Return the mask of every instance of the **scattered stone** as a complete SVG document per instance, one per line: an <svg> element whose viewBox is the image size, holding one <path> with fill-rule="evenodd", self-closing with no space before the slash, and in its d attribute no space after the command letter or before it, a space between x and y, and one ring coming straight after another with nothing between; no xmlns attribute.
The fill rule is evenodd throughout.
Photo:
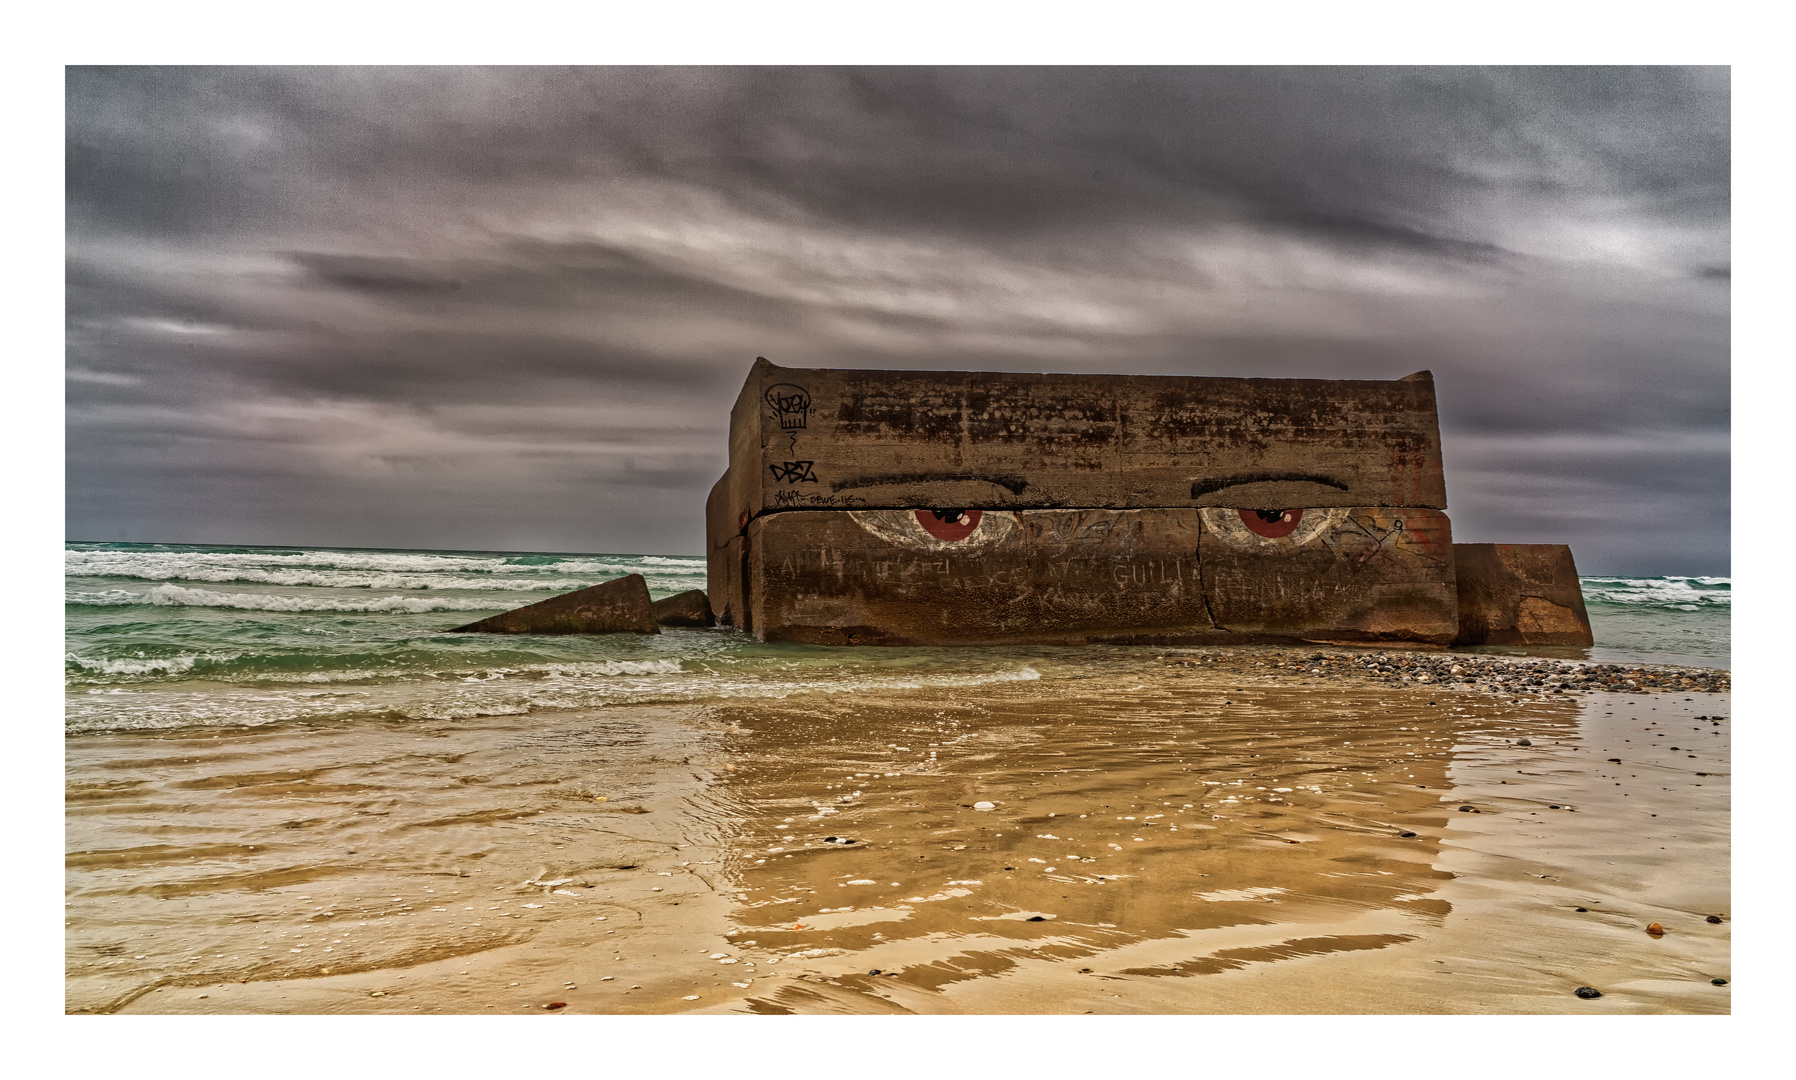
<svg viewBox="0 0 1796 1080"><path fill-rule="evenodd" d="M1719 924L1723 921L1721 917L1716 915L1711 915L1706 917L1706 922L1712 924Z"/></svg>
<svg viewBox="0 0 1796 1080"><path fill-rule="evenodd" d="M564 634L601 634L627 632L659 634L644 577L640 574L631 574L621 578L558 596L452 629L451 633Z"/></svg>
<svg viewBox="0 0 1796 1080"><path fill-rule="evenodd" d="M543 1009L552 1011L562 1009L568 1006L566 1002L551 1002L544 1005Z"/></svg>
<svg viewBox="0 0 1796 1080"><path fill-rule="evenodd" d="M716 625L716 620L706 592L702 590L690 590L654 602L651 607L654 619L659 625L680 628L707 628Z"/></svg>
<svg viewBox="0 0 1796 1080"><path fill-rule="evenodd" d="M1645 932L1650 935L1657 937L1665 935L1665 930L1661 923L1653 922L1647 927Z"/></svg>
<svg viewBox="0 0 1796 1080"><path fill-rule="evenodd" d="M1524 738L1517 741L1517 745L1525 747L1533 745L1529 739Z"/></svg>
<svg viewBox="0 0 1796 1080"><path fill-rule="evenodd" d="M1412 838L1418 835L1414 831L1401 831L1398 835L1402 838Z"/></svg>
<svg viewBox="0 0 1796 1080"><path fill-rule="evenodd" d="M1046 920L1042 915L1029 916L1025 921L1034 922L1042 922Z"/></svg>
<svg viewBox="0 0 1796 1080"><path fill-rule="evenodd" d="M973 809L980 811L990 811L996 808L994 803L987 801L980 801L973 804Z"/></svg>
<svg viewBox="0 0 1796 1080"><path fill-rule="evenodd" d="M1711 985L1722 986L1728 984L1728 980L1723 978L1715 978L1711 980Z"/></svg>
<svg viewBox="0 0 1796 1080"><path fill-rule="evenodd" d="M1468 805L1462 805L1457 809L1461 812L1477 812L1474 806Z"/></svg>
<svg viewBox="0 0 1796 1080"><path fill-rule="evenodd" d="M1317 675L1364 680L1388 686L1419 688L1444 684L1453 689L1507 696L1603 691L1632 693L1665 692L1725 693L1731 690L1731 672L1721 669L1656 666L1644 667L1464 653L1401 650L1336 652L1317 654L1275 647L1243 646L1231 648L1161 654L1161 659L1173 667L1205 667L1216 672L1239 666L1243 675L1312 678Z"/></svg>
<svg viewBox="0 0 1796 1080"><path fill-rule="evenodd" d="M1588 912L1589 909L1582 907L1578 907L1574 910L1581 913Z"/></svg>
<svg viewBox="0 0 1796 1080"><path fill-rule="evenodd" d="M1602 992L1594 988L1585 986L1577 988L1574 992L1577 997L1584 999L1594 999L1603 996Z"/></svg>

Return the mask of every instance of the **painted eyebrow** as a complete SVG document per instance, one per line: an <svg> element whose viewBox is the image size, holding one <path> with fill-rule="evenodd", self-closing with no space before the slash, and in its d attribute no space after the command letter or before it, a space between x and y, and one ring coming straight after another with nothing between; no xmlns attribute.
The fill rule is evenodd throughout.
<svg viewBox="0 0 1796 1080"><path fill-rule="evenodd" d="M1284 473L1243 473L1230 476L1193 482L1190 494L1195 499L1233 486L1274 481L1290 481L1309 482L1335 488L1344 492L1349 490L1348 485L1328 477L1316 474Z"/></svg>
<svg viewBox="0 0 1796 1080"><path fill-rule="evenodd" d="M849 489L908 483L977 480L988 482L1007 489L1014 495L1020 495L1029 485L1027 479L1019 475L1007 474L1002 475L954 473L908 473L904 474L890 474L861 477L831 483L831 491L838 492Z"/></svg>

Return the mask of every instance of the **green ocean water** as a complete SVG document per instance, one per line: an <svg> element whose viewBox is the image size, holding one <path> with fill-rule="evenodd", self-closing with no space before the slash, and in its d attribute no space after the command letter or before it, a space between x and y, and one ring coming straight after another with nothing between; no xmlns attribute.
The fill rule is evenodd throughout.
<svg viewBox="0 0 1796 1080"><path fill-rule="evenodd" d="M928 687L942 693L994 682L1029 681L1076 667L1133 661L1141 651L1108 648L835 648L762 644L732 630L669 630L654 636L502 637L443 633L478 618L630 573L643 573L655 599L706 585L703 558L675 556L70 543L65 547L67 731L76 732L405 718L449 719L629 703L697 701ZM1729 580L1723 577L1584 578L1597 647L1577 654L1596 661L1726 667L1729 661Z"/></svg>

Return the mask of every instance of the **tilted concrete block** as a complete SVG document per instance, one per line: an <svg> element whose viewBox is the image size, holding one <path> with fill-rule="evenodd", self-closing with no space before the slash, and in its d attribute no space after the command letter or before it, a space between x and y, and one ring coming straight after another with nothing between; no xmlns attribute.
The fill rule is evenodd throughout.
<svg viewBox="0 0 1796 1080"><path fill-rule="evenodd" d="M459 627L447 632L460 633L553 634L659 633L645 579L640 573L630 575L561 595Z"/></svg>
<svg viewBox="0 0 1796 1080"><path fill-rule="evenodd" d="M1459 626L1454 645L1492 644L1592 646L1593 634L1572 555L1567 545L1531 544L1453 544L1453 555L1456 568Z"/></svg>
<svg viewBox="0 0 1796 1080"><path fill-rule="evenodd" d="M653 615L658 625L680 628L705 628L715 626L716 620L705 590L689 590L654 602L652 606Z"/></svg>
<svg viewBox="0 0 1796 1080"><path fill-rule="evenodd" d="M726 546L720 574L737 588L726 603L733 622L761 638L831 644L1136 643L1393 640L1446 645L1457 630L1451 538L1445 514L1425 509L1335 507L1264 513L1227 508L1152 508L1148 509L792 511L763 515Z"/></svg>

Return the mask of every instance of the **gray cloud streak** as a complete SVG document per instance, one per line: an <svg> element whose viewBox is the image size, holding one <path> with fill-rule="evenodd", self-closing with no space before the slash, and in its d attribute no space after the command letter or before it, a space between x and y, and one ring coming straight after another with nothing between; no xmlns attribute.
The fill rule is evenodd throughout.
<svg viewBox="0 0 1796 1080"><path fill-rule="evenodd" d="M1568 540L1589 572L1718 572L1728 567L1729 104L1725 69L758 68L478 69L70 69L68 80L68 535L78 538L698 552L704 492L723 466L728 407L753 356L803 365L1387 378L1430 367L1438 379L1455 533L1462 540Z"/></svg>

